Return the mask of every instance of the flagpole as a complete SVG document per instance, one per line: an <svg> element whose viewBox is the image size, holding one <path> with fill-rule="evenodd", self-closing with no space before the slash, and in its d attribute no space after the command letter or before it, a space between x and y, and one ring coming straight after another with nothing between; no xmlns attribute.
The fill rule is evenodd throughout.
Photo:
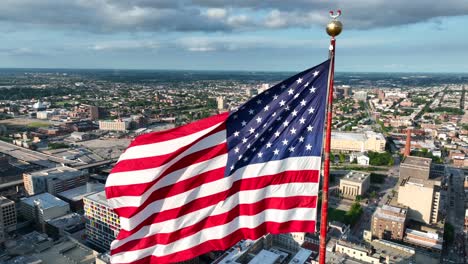
<svg viewBox="0 0 468 264"><path fill-rule="evenodd" d="M319 264L325 264L326 255L327 231L328 224L327 223L329 188L330 160L331 137L332 117L333 104L334 76L335 52L335 37L341 33L343 27L341 22L336 19L341 15L341 10L338 10L336 16L333 11L330 11L330 15L333 20L327 25L326 30L331 37L330 50L330 68L328 88L327 120L324 157L325 155L324 166L324 171L322 183L323 183L322 190L322 202L321 215L320 236L319 259Z"/></svg>

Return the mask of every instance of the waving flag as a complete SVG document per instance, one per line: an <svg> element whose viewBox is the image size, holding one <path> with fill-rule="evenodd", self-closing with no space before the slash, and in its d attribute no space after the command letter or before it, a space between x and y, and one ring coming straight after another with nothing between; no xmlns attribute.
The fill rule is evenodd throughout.
<svg viewBox="0 0 468 264"><path fill-rule="evenodd" d="M111 263L170 263L186 260L211 251L227 249L242 239L256 239L267 233L315 232L317 199L329 70L330 60L321 64L302 72L270 88L247 102L234 111L218 115L166 131L142 135L135 139L121 157L109 176L106 185L106 194L110 204L120 218L121 230L117 238L111 245Z"/></svg>

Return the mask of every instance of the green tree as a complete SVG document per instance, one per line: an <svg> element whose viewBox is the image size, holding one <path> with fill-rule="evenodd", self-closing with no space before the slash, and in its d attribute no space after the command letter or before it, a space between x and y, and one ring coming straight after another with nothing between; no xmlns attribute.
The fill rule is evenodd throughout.
<svg viewBox="0 0 468 264"><path fill-rule="evenodd" d="M346 157L344 153L340 153L339 155L339 159L340 163L344 163L346 161Z"/></svg>
<svg viewBox="0 0 468 264"><path fill-rule="evenodd" d="M362 207L359 202L354 202L356 203L353 203L350 209L346 214L346 220L347 224L354 225L359 219L363 211Z"/></svg>
<svg viewBox="0 0 468 264"><path fill-rule="evenodd" d="M444 226L444 240L449 243L449 244L453 242L454 236L454 227L450 223L446 222Z"/></svg>

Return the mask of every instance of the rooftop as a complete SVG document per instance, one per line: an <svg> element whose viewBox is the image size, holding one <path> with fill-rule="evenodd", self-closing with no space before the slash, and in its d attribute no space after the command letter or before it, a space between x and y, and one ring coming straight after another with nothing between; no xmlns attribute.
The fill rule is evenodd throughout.
<svg viewBox="0 0 468 264"><path fill-rule="evenodd" d="M381 219L386 219L392 221L404 223L406 219L407 210L403 208L396 207L388 205L384 205L381 207L377 208L377 209L374 214L374 217L377 217Z"/></svg>
<svg viewBox="0 0 468 264"><path fill-rule="evenodd" d="M82 215L75 213L71 213L66 215L56 218L47 221L47 223L58 228L63 229L67 228L68 227L78 225L84 223L84 219Z"/></svg>
<svg viewBox="0 0 468 264"><path fill-rule="evenodd" d="M361 141L365 141L366 139L366 137L364 133L358 133L340 132L332 131L332 140L346 140Z"/></svg>
<svg viewBox="0 0 468 264"><path fill-rule="evenodd" d="M101 191L101 192L96 193L86 196L85 197L85 198L93 201L100 204L107 206L109 206L108 203L106 196L105 191Z"/></svg>
<svg viewBox="0 0 468 264"><path fill-rule="evenodd" d="M7 198L3 196L0 196L0 206L6 204L4 205L9 204L13 203L14 205L14 201L10 200Z"/></svg>
<svg viewBox="0 0 468 264"><path fill-rule="evenodd" d="M248 263L251 264L273 264L277 262L277 261L280 257L281 256L275 253L264 249L263 249Z"/></svg>
<svg viewBox="0 0 468 264"><path fill-rule="evenodd" d="M370 175L371 174L366 172L350 171L349 173L344 176L341 180L352 181L352 182L356 182L360 183L366 180Z"/></svg>
<svg viewBox="0 0 468 264"><path fill-rule="evenodd" d="M430 179L428 180L411 177L408 178L402 181L400 185L403 186L407 184L410 185L414 185L422 187L431 188L435 186L439 186L441 185L441 181L438 179Z"/></svg>
<svg viewBox="0 0 468 264"><path fill-rule="evenodd" d="M433 159L420 157L414 156L409 156L407 157L406 157L402 164L403 165L407 165L414 166L423 167L429 170Z"/></svg>
<svg viewBox="0 0 468 264"><path fill-rule="evenodd" d="M301 264L306 263L306 262L313 252L312 251L307 249L301 248L293 257L289 263L290 264Z"/></svg>
<svg viewBox="0 0 468 264"><path fill-rule="evenodd" d="M378 133L371 131L366 131L362 133L348 132L342 132L332 131L332 138L336 140L344 140L361 141L363 142L371 138L378 140L385 140L385 138L382 133Z"/></svg>
<svg viewBox="0 0 468 264"><path fill-rule="evenodd" d="M84 196L91 194L95 192L100 192L104 190L104 184L98 183L88 183L86 184L57 194L57 195L71 201L77 201L82 200Z"/></svg>
<svg viewBox="0 0 468 264"><path fill-rule="evenodd" d="M22 202L29 205L33 207L36 201L40 203L40 207L43 209L47 209L59 206L65 206L69 204L49 193L43 193L37 195L26 198L22 198L21 201Z"/></svg>
<svg viewBox="0 0 468 264"><path fill-rule="evenodd" d="M78 170L77 169L65 166L60 166L62 167L56 167L38 171L33 172L29 173L32 177L51 177L66 178L70 178L80 176L86 174L86 172Z"/></svg>

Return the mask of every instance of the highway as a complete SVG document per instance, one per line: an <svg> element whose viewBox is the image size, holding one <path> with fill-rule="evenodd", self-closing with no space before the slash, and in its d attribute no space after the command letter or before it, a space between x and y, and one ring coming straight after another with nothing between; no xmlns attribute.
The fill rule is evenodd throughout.
<svg viewBox="0 0 468 264"><path fill-rule="evenodd" d="M19 160L25 161L29 163L39 165L46 168L50 168L57 167L57 165L63 164L68 165L72 165L83 164L82 162L78 162L73 160L68 160L57 157L28 149L17 146L13 144L2 141L0 141L0 152L13 157Z"/></svg>

